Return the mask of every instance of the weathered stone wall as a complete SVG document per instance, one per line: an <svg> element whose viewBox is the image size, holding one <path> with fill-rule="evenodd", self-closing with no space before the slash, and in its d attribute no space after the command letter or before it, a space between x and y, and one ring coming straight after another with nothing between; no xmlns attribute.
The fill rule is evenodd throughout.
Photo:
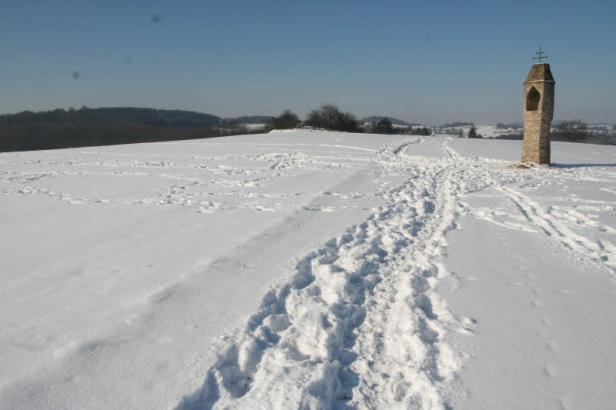
<svg viewBox="0 0 616 410"><path fill-rule="evenodd" d="M554 98L555 82L550 70L549 64L535 64L531 69L527 78L524 84L524 134L522 162L531 162L541 164L550 164L550 141L549 137L552 118L554 110ZM532 98L531 91L534 88L539 94L539 103L533 111L535 104L527 99Z"/></svg>

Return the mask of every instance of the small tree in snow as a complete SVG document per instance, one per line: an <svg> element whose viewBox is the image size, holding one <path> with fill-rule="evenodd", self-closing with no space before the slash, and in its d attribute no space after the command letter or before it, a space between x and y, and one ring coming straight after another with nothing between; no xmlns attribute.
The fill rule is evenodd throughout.
<svg viewBox="0 0 616 410"><path fill-rule="evenodd" d="M469 130L468 134L468 138L482 138L482 136L477 133L477 130L474 125L471 125L471 127Z"/></svg>

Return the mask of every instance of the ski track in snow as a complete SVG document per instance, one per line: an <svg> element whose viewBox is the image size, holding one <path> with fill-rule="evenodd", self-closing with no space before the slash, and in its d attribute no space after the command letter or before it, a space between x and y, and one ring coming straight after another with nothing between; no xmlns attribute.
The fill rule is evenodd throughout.
<svg viewBox="0 0 616 410"><path fill-rule="evenodd" d="M408 156L402 151L415 140L387 146L377 154L378 160L386 170L397 169L411 176L405 183L387 194L387 204L363 223L352 227L297 263L295 274L290 282L269 292L241 335L222 352L218 360L207 373L203 387L180 403L178 408L337 408L358 407L445 408L447 404L440 393L452 383L460 363L454 352L443 340L446 331L467 328L471 320L454 318L434 289L439 277L447 274L440 262L446 246L445 233L454 227L458 196L464 191L464 177L457 166L455 152L444 144L453 159L438 160Z"/></svg>
<svg viewBox="0 0 616 410"><path fill-rule="evenodd" d="M602 264L612 273L616 273L616 247L608 240L595 239L589 238L567 227L563 220L575 220L578 224L591 226L612 234L615 230L608 226L604 226L578 212L565 214L547 211L539 204L527 196L509 187L500 187L501 191L514 203L525 217L550 237L556 240L569 249L579 254L580 257L586 257Z"/></svg>
<svg viewBox="0 0 616 410"><path fill-rule="evenodd" d="M616 228L603 224L583 213L583 209L612 212L616 209L609 202L584 200L584 205L578 205L575 196L563 200L577 205L571 206L550 205L545 207L518 188L513 188L509 185L534 188L570 179L575 181L598 182L613 182L607 178L613 175L600 168L592 171L584 168L575 169L539 167L524 171L513 171L507 162L462 157L444 142L441 146L451 158L465 164L466 169L471 170L475 167L483 168L484 177L476 180L486 184L480 190L493 186L497 187L496 191L512 202L520 213L520 217L509 215L502 209L475 209L471 211L476 217L506 228L529 232L543 232L546 236L574 252L579 260L586 260L596 264L611 273L616 273L616 247L609 239L586 236L581 231L585 229L594 233L598 232L616 236ZM502 215L514 221L503 220ZM500 166L488 166L491 162ZM590 205L591 201L597 204ZM600 189L606 191L605 187Z"/></svg>

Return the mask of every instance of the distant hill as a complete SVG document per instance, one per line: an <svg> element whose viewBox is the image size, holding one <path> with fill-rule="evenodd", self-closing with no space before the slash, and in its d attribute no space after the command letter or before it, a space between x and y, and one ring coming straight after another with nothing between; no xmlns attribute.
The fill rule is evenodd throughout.
<svg viewBox="0 0 616 410"><path fill-rule="evenodd" d="M439 128L452 128L467 127L471 127L473 124L473 122L457 121L455 122L448 123L440 125Z"/></svg>
<svg viewBox="0 0 616 410"><path fill-rule="evenodd" d="M271 116L259 115L255 115L251 116L244 116L233 118L226 118L227 121L236 121L240 124L268 124L272 122L275 117Z"/></svg>
<svg viewBox="0 0 616 410"><path fill-rule="evenodd" d="M168 128L184 128L213 127L220 124L221 118L214 115L182 110L168 110L144 108L124 107L96 108L92 109L84 107L76 110L70 110L58 109L50 111L36 112L25 111L20 113L0 116L0 126L32 125L37 124L57 124L78 123L82 122L111 124L116 123L126 123Z"/></svg>
<svg viewBox="0 0 616 410"><path fill-rule="evenodd" d="M36 112L25 111L17 114L0 115L0 151L15 151L133 143L213 137L247 132L246 127L231 125L220 117L210 114L179 110L168 110L128 107L92 108L85 107L80 109L58 109L50 111ZM265 118L264 117L240 117L248 119Z"/></svg>
<svg viewBox="0 0 616 410"><path fill-rule="evenodd" d="M368 123L378 122L379 121L383 118L387 118L393 125L408 126L412 126L421 125L417 123L411 123L398 119L392 117L382 116L378 116L374 115L372 116L365 117L361 119L361 122Z"/></svg>

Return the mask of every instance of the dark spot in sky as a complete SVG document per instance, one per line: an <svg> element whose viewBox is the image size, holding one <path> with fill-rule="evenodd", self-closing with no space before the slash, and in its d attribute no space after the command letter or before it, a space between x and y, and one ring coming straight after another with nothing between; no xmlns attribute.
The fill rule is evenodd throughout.
<svg viewBox="0 0 616 410"><path fill-rule="evenodd" d="M75 80L79 79L81 76L80 72L78 71L74 71L73 73L72 71L71 77Z"/></svg>
<svg viewBox="0 0 616 410"><path fill-rule="evenodd" d="M431 32L430 34L429 32L424 34L424 41L427 42L431 40Z"/></svg>
<svg viewBox="0 0 616 410"><path fill-rule="evenodd" d="M161 15L157 13L153 15L152 14L151 21L155 23L159 23L161 20Z"/></svg>

